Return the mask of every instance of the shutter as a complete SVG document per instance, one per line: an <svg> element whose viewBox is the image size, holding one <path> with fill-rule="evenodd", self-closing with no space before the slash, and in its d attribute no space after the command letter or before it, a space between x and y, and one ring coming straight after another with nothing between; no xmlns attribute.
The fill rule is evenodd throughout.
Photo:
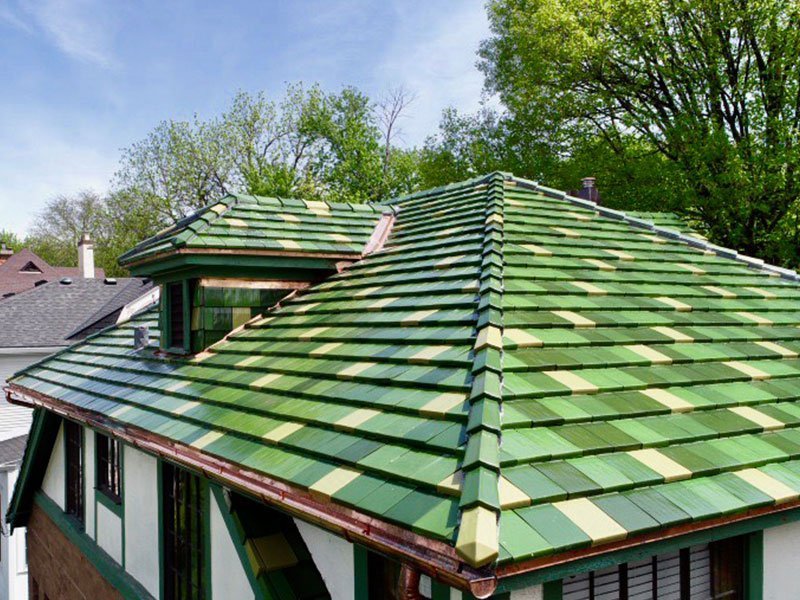
<svg viewBox="0 0 800 600"><path fill-rule="evenodd" d="M678 552L660 555L656 557L656 584L658 592L658 600L680 600L680 557Z"/></svg>
<svg viewBox="0 0 800 600"><path fill-rule="evenodd" d="M590 591L589 572L576 575L568 578L563 581L562 594L562 600L590 600Z"/></svg>
<svg viewBox="0 0 800 600"><path fill-rule="evenodd" d="M705 600L712 597L711 586L711 558L708 544L692 547L690 551L689 580L690 596L691 600Z"/></svg>
<svg viewBox="0 0 800 600"><path fill-rule="evenodd" d="M628 564L628 582L629 600L652 600L653 596L653 559L646 559Z"/></svg>

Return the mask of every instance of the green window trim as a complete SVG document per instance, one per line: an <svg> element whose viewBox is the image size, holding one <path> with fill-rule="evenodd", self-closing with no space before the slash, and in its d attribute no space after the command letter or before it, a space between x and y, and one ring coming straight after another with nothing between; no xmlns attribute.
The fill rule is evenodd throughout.
<svg viewBox="0 0 800 600"><path fill-rule="evenodd" d="M104 578L126 599L139 599L154 600L152 595L132 577L92 539L81 529L76 524L59 506L42 491L38 491L34 496L34 504L39 507L100 574Z"/></svg>

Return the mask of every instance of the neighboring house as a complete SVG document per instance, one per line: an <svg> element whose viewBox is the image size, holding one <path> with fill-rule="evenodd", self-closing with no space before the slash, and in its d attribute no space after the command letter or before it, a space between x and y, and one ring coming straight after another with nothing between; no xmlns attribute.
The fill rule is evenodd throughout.
<svg viewBox="0 0 800 600"><path fill-rule="evenodd" d="M592 599L699 598L791 599L800 587L795 557L800 543L800 276L638 218L506 174L496 173L377 205L357 206L231 195L128 253L120 261L135 274L151 276L164 290L157 305L16 375L6 388L13 403L36 408L32 432L7 518L11 528L27 527L32 598L421 598Z"/></svg>
<svg viewBox="0 0 800 600"><path fill-rule="evenodd" d="M159 291L151 283L137 278L114 280L84 279L65 279L44 284L15 295L0 302L0 384L5 385L6 379L14 373L73 343L117 322L136 308L136 300L152 303L152 295ZM25 441L31 424L32 412L29 408L10 404L3 398L0 402L0 508L4 513L7 508L25 446ZM0 598L19 600L28 598L27 566L25 561L24 530L10 536L4 535L0 541Z"/></svg>
<svg viewBox="0 0 800 600"><path fill-rule="evenodd" d="M94 268L92 244L88 236L84 236L79 243L79 267L53 267L27 248L15 253L4 246L0 250L0 299L9 297L45 283L66 278L89 278L94 277L102 279L105 275L103 270Z"/></svg>

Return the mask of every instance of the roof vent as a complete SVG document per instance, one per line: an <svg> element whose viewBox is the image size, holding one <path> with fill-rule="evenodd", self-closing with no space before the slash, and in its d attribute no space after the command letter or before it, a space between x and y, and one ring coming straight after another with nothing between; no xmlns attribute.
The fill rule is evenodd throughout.
<svg viewBox="0 0 800 600"><path fill-rule="evenodd" d="M569 195L591 201L600 204L600 193L596 186L596 178L591 176L582 178L582 189L578 190L573 190L569 192Z"/></svg>
<svg viewBox="0 0 800 600"><path fill-rule="evenodd" d="M38 287L47 283L47 281L46 279L42 279L35 282L33 286Z"/></svg>
<svg viewBox="0 0 800 600"><path fill-rule="evenodd" d="M145 348L149 345L149 327L145 325L134 327L134 348L137 350Z"/></svg>
<svg viewBox="0 0 800 600"><path fill-rule="evenodd" d="M73 283L72 279L68 277L67 277L60 279L60 283L63 285L69 285Z"/></svg>
<svg viewBox="0 0 800 600"><path fill-rule="evenodd" d="M104 280L104 284L109 285L116 285L117 283L117 279L113 278L105 278Z"/></svg>

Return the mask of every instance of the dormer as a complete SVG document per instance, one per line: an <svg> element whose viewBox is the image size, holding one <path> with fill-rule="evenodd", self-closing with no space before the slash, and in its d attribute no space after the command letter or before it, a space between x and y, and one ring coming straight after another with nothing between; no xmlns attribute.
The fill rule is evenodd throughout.
<svg viewBox="0 0 800 600"><path fill-rule="evenodd" d="M257 197L249 195L228 195L218 202L204 208L138 245L120 258L120 264L134 275L151 277L161 288L161 350L177 354L198 353L267 309L292 292L301 290L334 274L381 246L390 231L394 219L391 207Z"/></svg>

